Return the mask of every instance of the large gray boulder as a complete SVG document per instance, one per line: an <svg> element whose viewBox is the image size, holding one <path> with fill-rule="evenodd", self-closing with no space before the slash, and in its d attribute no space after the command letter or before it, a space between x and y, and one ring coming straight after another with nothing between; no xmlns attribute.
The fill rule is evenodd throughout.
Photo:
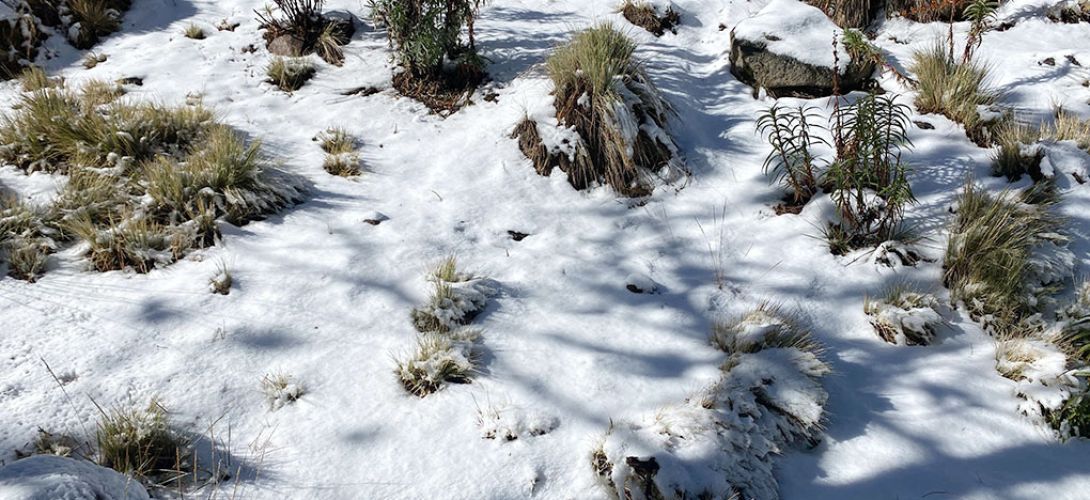
<svg viewBox="0 0 1090 500"><path fill-rule="evenodd" d="M112 470L87 461L52 455L37 455L16 461L0 469L0 499L9 500L74 500L97 499L126 500L148 500L149 496L145 488L134 479Z"/></svg>
<svg viewBox="0 0 1090 500"><path fill-rule="evenodd" d="M757 90L763 88L771 96L821 97L831 95L833 91L834 65L839 75L839 86L842 93L868 86L875 66L873 61L854 61L839 41L843 31L819 9L797 0L773 0L755 15L737 24L731 33L731 72L740 80ZM835 39L837 43L835 58L833 43Z"/></svg>

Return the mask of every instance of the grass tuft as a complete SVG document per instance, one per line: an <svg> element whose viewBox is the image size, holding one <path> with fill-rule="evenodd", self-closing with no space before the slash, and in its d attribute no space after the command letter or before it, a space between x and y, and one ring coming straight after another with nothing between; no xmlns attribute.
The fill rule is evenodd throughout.
<svg viewBox="0 0 1090 500"><path fill-rule="evenodd" d="M654 5L646 0L625 0L619 10L626 20L646 30L656 36L661 37L668 31L676 34L676 28L680 22L680 14L670 5L661 16Z"/></svg>
<svg viewBox="0 0 1090 500"><path fill-rule="evenodd" d="M289 404L293 404L301 398L306 392L305 387L290 375L283 373L276 373L274 374L266 374L262 379L260 384L262 392L265 394L270 410L275 411Z"/></svg>
<svg viewBox="0 0 1090 500"><path fill-rule="evenodd" d="M304 86L306 82L314 76L316 70L313 64L304 58L292 58L276 57L266 68L267 81L283 91L288 92L292 92L298 90Z"/></svg>
<svg viewBox="0 0 1090 500"><path fill-rule="evenodd" d="M753 310L743 315L726 320L713 321L711 337L713 345L731 355L757 352L767 348L794 348L816 355L821 354L822 350L820 344L813 340L809 332L800 326L796 320L776 306L764 302Z"/></svg>
<svg viewBox="0 0 1090 500"><path fill-rule="evenodd" d="M938 43L928 49L916 52L910 70L915 75L917 82L917 95L915 104L919 112L941 114L958 123L963 125L969 137L979 144L988 144L992 140L987 128L992 122L982 116L978 108L994 104L999 99L999 93L989 87L989 72L987 67L972 61L957 62L950 59L948 47Z"/></svg>
<svg viewBox="0 0 1090 500"><path fill-rule="evenodd" d="M123 473L146 478L164 473L177 473L188 455L187 444L172 428L166 411L157 401L152 401L147 408L129 407L117 407L107 411L100 408L101 417L97 427L96 437L99 453L99 463Z"/></svg>
<svg viewBox="0 0 1090 500"><path fill-rule="evenodd" d="M197 40L202 40L206 38L206 34L204 30L199 26L191 23L185 28L184 32L184 36L187 38Z"/></svg>
<svg viewBox="0 0 1090 500"><path fill-rule="evenodd" d="M424 397L439 390L447 383L470 383L476 371L477 355L474 348L480 334L477 330L463 330L447 333L424 333L418 338L416 350L404 358L396 361L395 373L405 389L413 395Z"/></svg>
<svg viewBox="0 0 1090 500"><path fill-rule="evenodd" d="M905 284L899 284L888 289L881 298L873 299L867 296L864 302L864 311L870 318L870 322L881 339L889 343L897 345L929 345L934 340L936 327L942 323L942 318L937 311L939 301L930 294L912 291Z"/></svg>

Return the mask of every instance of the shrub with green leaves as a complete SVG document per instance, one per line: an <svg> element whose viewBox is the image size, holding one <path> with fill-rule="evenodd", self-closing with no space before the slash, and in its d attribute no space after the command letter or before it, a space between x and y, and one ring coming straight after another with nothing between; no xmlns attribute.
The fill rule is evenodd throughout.
<svg viewBox="0 0 1090 500"><path fill-rule="evenodd" d="M912 146L907 136L909 124L908 107L895 101L896 96L871 94L845 106L837 105L833 119L833 142L838 156L825 171L824 181L838 210L840 222L829 226L826 233L833 253L837 254L899 238L905 205L916 202L906 175L909 168L901 160L902 151Z"/></svg>
<svg viewBox="0 0 1090 500"><path fill-rule="evenodd" d="M814 125L817 115L817 108L810 106L786 107L777 103L758 116L757 125L758 131L766 137L772 148L763 165L765 175L771 174L783 185L793 206L803 206L819 189L820 164L812 149L829 143L820 135L815 134L815 129L821 129L820 125Z"/></svg>
<svg viewBox="0 0 1090 500"><path fill-rule="evenodd" d="M1075 256L1066 248L1067 239L1059 233L1062 220L1051 212L1049 203L1031 205L1020 202L1008 193L991 195L969 182L958 200L956 217L951 228L944 260L944 283L950 290L952 299L964 303L971 316L982 323L988 331L999 337L1022 336L1037 329L1033 324L1040 321L1034 317L1073 274Z"/></svg>
<svg viewBox="0 0 1090 500"><path fill-rule="evenodd" d="M963 125L970 138L980 144L988 144L992 139L987 126L993 122L980 114L979 107L995 104L1000 94L989 87L988 68L972 60L954 61L945 45L939 42L930 48L915 53L910 69L917 79L915 106L920 113L937 113Z"/></svg>
<svg viewBox="0 0 1090 500"><path fill-rule="evenodd" d="M399 62L414 79L438 79L444 72L445 61L452 61L459 71L471 76L480 74L483 69L483 60L476 54L474 26L477 14L486 0L370 0L371 14L376 23L386 27L390 42L397 52ZM468 35L468 45L460 39L464 29Z"/></svg>
<svg viewBox="0 0 1090 500"><path fill-rule="evenodd" d="M543 126L526 120L514 131L522 150L534 163L536 172L547 176L556 166L566 172L571 185L577 189L585 189L597 184L606 184L625 197L647 196L655 189L652 180L655 175L671 178L685 171L672 138L666 130L667 119L673 112L649 78L643 66L635 57L636 43L610 23L602 23L576 34L571 42L556 49L547 61L546 68L554 86L556 114L560 127L572 129L578 134L578 140L567 149L561 147L551 148L543 143L537 128Z"/></svg>

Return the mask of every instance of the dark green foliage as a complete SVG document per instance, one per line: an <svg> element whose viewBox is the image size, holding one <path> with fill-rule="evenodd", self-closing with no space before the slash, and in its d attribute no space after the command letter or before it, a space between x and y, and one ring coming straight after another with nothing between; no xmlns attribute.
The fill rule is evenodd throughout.
<svg viewBox="0 0 1090 500"><path fill-rule="evenodd" d="M816 146L828 143L823 137L811 133L814 128L821 129L820 125L812 125L818 115L816 107L804 106L790 108L775 104L757 118L757 129L767 137L773 148L763 164L765 173L774 175L776 181L784 184L794 205L798 206L806 203L818 190L818 170L817 159L811 150Z"/></svg>
<svg viewBox="0 0 1090 500"><path fill-rule="evenodd" d="M386 27L390 41L396 50L400 62L413 78L433 79L443 72L444 62L448 60L453 62L460 72L480 73L483 66L476 52L474 36L474 24L477 13L486 0L371 0L370 5L372 16L376 23ZM464 28L468 34L468 45L463 43L461 37Z"/></svg>

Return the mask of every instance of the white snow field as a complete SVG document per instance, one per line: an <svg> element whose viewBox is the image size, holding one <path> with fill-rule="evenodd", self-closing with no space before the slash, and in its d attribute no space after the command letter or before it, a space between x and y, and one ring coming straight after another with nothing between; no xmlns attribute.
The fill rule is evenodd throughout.
<svg viewBox="0 0 1090 500"><path fill-rule="evenodd" d="M970 176L993 191L1030 185L989 176L992 151L972 144L960 126L939 115L912 115L934 128L911 130L910 179L917 199L906 219L924 233L926 261L913 268L879 266L868 252L833 257L820 234L829 200L815 199L799 216L774 214L783 192L761 170L770 146L755 131L755 119L775 101L754 93L729 73L730 28L769 4L766 0L673 0L683 22L676 33L656 38L616 14L616 0L491 0L475 26L491 79L469 106L445 118L391 89L391 51L360 0L329 0L326 10L348 10L361 18L341 68L317 60L317 77L290 95L264 82L268 54L253 13L265 0L134 0L121 29L94 48L109 60L85 70L80 52L54 35L38 58L47 71L75 83L93 78L142 77L126 98L178 104L199 95L221 120L258 139L281 167L308 180L304 202L241 228L222 223L223 242L149 273L94 272L74 247L51 256L47 272L35 283L0 277L0 461L10 465L42 429L92 440L100 404L143 403L157 396L180 429L198 436L197 455L229 461L232 479L185 493L189 498L320 499L596 499L610 496L591 463L610 426L658 415L679 415L682 402L718 381L725 354L710 343L712 322L770 302L792 312L823 346L825 407L819 445L784 447L770 464L782 499L1090 499L1090 441L1058 439L1051 427L1020 412L1019 385L996 372L996 343L960 310L945 308L931 346L894 346L879 339L863 310L864 298L902 281L916 284L948 304L941 268L952 201ZM549 116L551 83L541 65L549 53L578 30L607 19L624 28L640 44L637 55L677 113L669 125L692 176L659 188L646 200L625 200L606 187L576 192L561 172L539 177L509 134L524 116ZM1014 28L986 33L977 57L989 64L1003 103L1030 120L1047 117L1056 102L1085 119L1090 112L1090 23L1059 24L1043 16L1055 0L1012 0L1000 8L999 22L1015 20ZM408 394L395 375L395 357L416 348L410 311L428 300L427 271L449 254L496 289L472 324L479 329L480 372L470 384L451 384L424 398ZM1090 188L1068 174L1090 170L1090 156L1057 148L1052 157L1079 275L1090 269ZM875 41L898 68L908 67L912 52L947 36L947 24L882 21ZM361 138L364 175L349 179L326 174L315 135L333 125ZM50 201L65 178L1 166L0 182L30 202ZM710 467L747 459L725 458L707 444L682 449L668 462L673 477L706 478ZM296 401L270 405L261 389L262 376L287 373L304 389ZM650 451L675 438L646 427L617 436ZM226 264L235 278L230 295L209 293L209 281ZM0 83L0 104L6 111L19 95L18 82ZM911 91L886 73L880 83L911 105ZM779 99L785 104L811 103L828 113L830 99ZM188 39L181 33L192 22L204 28L207 40ZM1 472L0 497L20 494ZM636 295L625 288L635 280L655 291ZM382 90L375 95L344 95L368 85ZM234 31L215 30L224 18L242 24ZM759 359L797 359L773 350ZM376 226L365 222L377 212L389 218ZM954 36L963 41L967 23L958 23ZM775 486L756 491L775 499ZM530 235L515 242L508 230Z"/></svg>

